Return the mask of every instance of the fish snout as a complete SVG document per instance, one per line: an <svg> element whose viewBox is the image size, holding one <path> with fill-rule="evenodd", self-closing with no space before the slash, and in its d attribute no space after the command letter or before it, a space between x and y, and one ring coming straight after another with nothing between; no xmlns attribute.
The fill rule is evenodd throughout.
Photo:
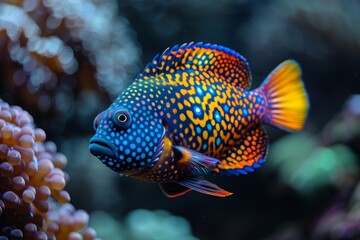
<svg viewBox="0 0 360 240"><path fill-rule="evenodd" d="M111 142L105 139L101 138L97 136L95 136L91 138L89 144L89 150L91 154L97 157L100 157L101 155L105 155L115 159L118 159L118 151L116 146Z"/></svg>

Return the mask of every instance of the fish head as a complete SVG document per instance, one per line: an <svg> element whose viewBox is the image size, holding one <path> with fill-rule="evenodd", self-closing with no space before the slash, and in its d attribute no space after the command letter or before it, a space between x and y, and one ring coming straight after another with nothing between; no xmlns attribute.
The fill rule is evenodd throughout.
<svg viewBox="0 0 360 240"><path fill-rule="evenodd" d="M108 167L117 172L122 174L131 176L139 173L146 169L151 168L158 160L162 151L164 143L165 128L158 116L144 101L137 101L125 102L117 101L117 103L113 103L108 109L101 113L95 118L94 123L95 135L90 139L89 151Z"/></svg>

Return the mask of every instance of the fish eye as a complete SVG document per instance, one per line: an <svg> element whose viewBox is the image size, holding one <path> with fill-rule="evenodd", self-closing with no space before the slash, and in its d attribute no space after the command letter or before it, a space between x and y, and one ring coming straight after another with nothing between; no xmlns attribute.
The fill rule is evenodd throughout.
<svg viewBox="0 0 360 240"><path fill-rule="evenodd" d="M119 114L117 118L118 118L119 122L123 122L122 123L126 122L127 118L128 117L124 114L122 113L120 114Z"/></svg>
<svg viewBox="0 0 360 240"><path fill-rule="evenodd" d="M113 115L113 122L119 127L124 130L130 127L131 123L131 116L128 110L126 109L118 109Z"/></svg>

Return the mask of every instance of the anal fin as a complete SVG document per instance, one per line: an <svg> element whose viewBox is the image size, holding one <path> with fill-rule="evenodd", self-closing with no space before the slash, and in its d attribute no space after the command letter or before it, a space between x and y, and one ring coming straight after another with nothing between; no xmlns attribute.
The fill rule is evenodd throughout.
<svg viewBox="0 0 360 240"><path fill-rule="evenodd" d="M249 172L253 172L255 168L259 168L261 164L265 162L268 150L268 138L265 129L260 125L256 125L250 129L244 136L237 146L229 150L223 155L221 163L214 170L215 172L219 172L224 175L233 175L246 174Z"/></svg>
<svg viewBox="0 0 360 240"><path fill-rule="evenodd" d="M200 178L188 178L181 181L179 181L179 184L192 190L205 194L218 197L226 197L232 195L233 193L227 191L208 181L204 179Z"/></svg>

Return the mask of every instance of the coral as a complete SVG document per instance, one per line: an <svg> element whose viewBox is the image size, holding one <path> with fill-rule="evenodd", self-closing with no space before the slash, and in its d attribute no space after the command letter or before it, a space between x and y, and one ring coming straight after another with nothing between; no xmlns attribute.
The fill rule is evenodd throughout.
<svg viewBox="0 0 360 240"><path fill-rule="evenodd" d="M104 211L95 211L90 214L90 225L96 228L97 232L103 239L120 240L125 240L130 239L128 235L125 227L122 222L121 222L109 213Z"/></svg>
<svg viewBox="0 0 360 240"><path fill-rule="evenodd" d="M63 154L57 152L56 145L52 142L45 142L46 134L42 129L34 127L33 118L29 113L16 106L10 106L0 99L0 191L1 195L0 206L0 234L12 239L93 239L97 236L94 230L90 228L86 228L88 220L88 215L85 211L77 210L69 204L70 198L69 193L64 188L69 176L62 170L68 161Z"/></svg>
<svg viewBox="0 0 360 240"><path fill-rule="evenodd" d="M319 145L320 139L308 133L300 133L298 134L285 136L273 144L269 157L270 158L269 165L279 170L279 174L283 182L287 183L302 194L306 196L313 195L317 191L325 188L331 185L341 187L341 183L344 177L353 178L359 171L357 167L357 161L356 156L350 148L343 144L333 144L329 146L325 146ZM299 145L303 151L297 151Z"/></svg>
<svg viewBox="0 0 360 240"><path fill-rule="evenodd" d="M128 213L128 214L124 219L124 221L119 221L107 212L99 211L91 213L91 219L90 224L96 227L98 232L104 239L119 240L129 239L136 240L150 240L154 239L159 240L177 239L186 240L194 240L199 239L192 235L190 224L185 218L173 215L167 211L163 210L157 210L135 209Z"/></svg>
<svg viewBox="0 0 360 240"><path fill-rule="evenodd" d="M0 77L4 82L0 83L7 91L2 94L7 95L6 99L48 118L54 121L58 128L65 124L76 111L77 103L88 92L92 92L91 97L100 102L108 99L108 95L114 96L118 94L138 70L140 51L134 40L133 34L126 19L117 15L117 2L112 0L100 1L44 0L21 0L17 1L5 0L0 3ZM97 112L96 105L84 105L80 109ZM97 91L102 88L105 92Z"/></svg>
<svg viewBox="0 0 360 240"><path fill-rule="evenodd" d="M344 106L342 111L327 123L324 128L319 134L315 135L305 132L294 135L288 135L272 144L272 148L269 157L269 165L278 170L283 182L287 183L304 195L314 195L314 193L330 185L337 187L341 189L350 182L355 182L357 177L360 173L358 166L358 160L357 151L359 151L356 142L360 135L360 113L359 109L360 95L352 95L348 99ZM299 145L303 151L297 151ZM355 142L352 144L348 143Z"/></svg>
<svg viewBox="0 0 360 240"><path fill-rule="evenodd" d="M162 210L157 210L153 211L142 209L138 209L133 211L127 216L126 223L131 239L142 240L146 240L155 239L159 240L174 239L193 240L198 239L192 236L190 226L186 219L178 216L172 216L169 212Z"/></svg>
<svg viewBox="0 0 360 240"><path fill-rule="evenodd" d="M309 201L314 201L314 198L320 198L325 189L326 202L330 201L317 209L318 213L311 220L311 224L299 224L287 225L267 239L360 239L360 230L359 226L360 218L360 171L359 166L360 118L360 95L350 95L341 112L328 122L320 133L314 135L307 133L284 137L272 145L272 151L269 157L269 165L278 170L282 181L295 189ZM331 200L327 197L331 192L332 196ZM298 151L298 146L301 146L302 151Z"/></svg>

